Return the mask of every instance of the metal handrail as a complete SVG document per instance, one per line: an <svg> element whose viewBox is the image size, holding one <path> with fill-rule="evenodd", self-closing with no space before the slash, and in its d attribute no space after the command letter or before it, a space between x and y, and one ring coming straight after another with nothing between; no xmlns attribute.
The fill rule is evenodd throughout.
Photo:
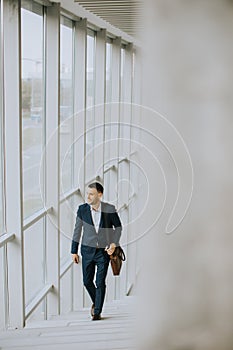
<svg viewBox="0 0 233 350"><path fill-rule="evenodd" d="M43 287L43 288L30 303L26 306L25 311L25 320L28 318L41 302L53 288L54 287L53 284L48 284Z"/></svg>
<svg viewBox="0 0 233 350"><path fill-rule="evenodd" d="M119 164L124 161L127 162L129 162L129 159L127 157L123 157L125 158L122 158L118 160L118 164Z"/></svg>
<svg viewBox="0 0 233 350"><path fill-rule="evenodd" d="M104 174L111 170L117 170L117 166L113 164L114 165L112 165L108 167L104 170Z"/></svg>
<svg viewBox="0 0 233 350"><path fill-rule="evenodd" d="M60 204L61 204L71 197L76 194L79 195L81 195L82 199L84 197L82 196L80 188L75 188L77 189L71 189L70 191L66 192L64 196L60 199Z"/></svg>
<svg viewBox="0 0 233 350"><path fill-rule="evenodd" d="M129 162L131 157L132 156L138 152L136 151L131 152L128 156L127 158L127 156L122 158L118 160L118 164L125 161L125 162Z"/></svg>
<svg viewBox="0 0 233 350"><path fill-rule="evenodd" d="M128 203L126 203L122 204L118 210L118 212L122 210L123 209L127 209L129 206L133 198L135 197L136 193L134 192L129 198L129 199Z"/></svg>
<svg viewBox="0 0 233 350"><path fill-rule="evenodd" d="M48 208L44 208L34 214L28 218L24 220L23 231L24 229L24 231L30 227L35 223L41 219L43 217L47 215L47 213L51 213L53 211L53 207L52 206Z"/></svg>
<svg viewBox="0 0 233 350"><path fill-rule="evenodd" d="M14 233L7 233L3 234L0 238L0 248L7 244L9 242L15 239L15 237L16 237Z"/></svg>
<svg viewBox="0 0 233 350"><path fill-rule="evenodd" d="M101 181L101 179L102 179L100 175L99 175L95 176L95 177L90 179L86 181L85 180L85 185L87 185L93 182L97 181Z"/></svg>
<svg viewBox="0 0 233 350"><path fill-rule="evenodd" d="M69 269L73 266L73 261L71 260L69 260L61 267L60 278L61 279Z"/></svg>
<svg viewBox="0 0 233 350"><path fill-rule="evenodd" d="M123 209L127 209L128 207L128 206L125 202L124 204L120 206L120 207L117 211L119 212Z"/></svg>

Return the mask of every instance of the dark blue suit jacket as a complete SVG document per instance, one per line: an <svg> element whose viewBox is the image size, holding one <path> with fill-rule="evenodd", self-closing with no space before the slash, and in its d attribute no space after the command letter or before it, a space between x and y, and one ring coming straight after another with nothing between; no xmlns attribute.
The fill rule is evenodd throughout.
<svg viewBox="0 0 233 350"><path fill-rule="evenodd" d="M78 253L78 248L80 241L82 230L83 227L83 233L81 243L82 245L95 248L104 248L111 243L115 243L118 247L121 234L122 228L121 222L118 215L114 205L105 202L101 202L101 216L99 229L97 234L96 232L92 218L91 212L90 205L86 203L79 206L77 213L75 226L73 234L71 250L72 255Z"/></svg>

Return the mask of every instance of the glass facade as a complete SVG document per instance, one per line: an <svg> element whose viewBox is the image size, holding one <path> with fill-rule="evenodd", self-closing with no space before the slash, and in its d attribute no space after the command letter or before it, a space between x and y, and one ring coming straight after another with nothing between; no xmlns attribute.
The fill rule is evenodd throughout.
<svg viewBox="0 0 233 350"><path fill-rule="evenodd" d="M77 205L84 200L74 187L74 170L78 173L78 169L74 169L75 162L73 147L79 135L86 134L81 149L77 146L78 157L85 159L81 167L85 166L84 177L78 185L84 197L86 192L85 184L95 175L94 149L99 141L108 141L117 135L116 130L109 125L99 132L95 127L99 122L108 124L115 120L112 114L113 88L115 83L118 91L114 102L120 102L120 83L122 76L119 70L113 75L114 40L100 35L85 26L85 30L77 25L75 17L68 18L68 13L61 11L58 5L54 3L47 7L31 0L23 0L18 11L11 2L5 2L8 16L4 17L10 28L14 15L15 31L14 46L16 41L21 47L11 60L17 68L14 73L7 76L14 77L8 89L4 90L4 104L3 100L3 74L0 75L0 122L1 126L0 141L0 235L2 240L3 232L16 235L1 242L0 253L0 278L3 282L0 289L0 329L22 327L26 322L43 319L61 312L67 312L79 307L87 306L88 300L81 285L77 287L75 273L70 254L70 247ZM18 142L22 141L22 154L14 152L14 146L5 157L3 145L8 138L6 130L9 123L4 127L5 108L9 102L16 107L13 114L8 107L8 112L15 116L15 111L22 116L21 124L16 122L15 134L19 136ZM22 184L21 191L14 195L15 211L9 214L9 207L5 203L13 194L4 182L3 174L12 162L19 165L19 174L14 174L18 184ZM117 172L112 170L99 179L104 182L106 200L116 203L115 196L108 196L116 189ZM100 149L101 155L101 165L107 164L112 155L109 144L102 144ZM59 136L44 157L44 150L51 133L57 130L60 112ZM74 125L73 110L77 107L86 111L78 125ZM11 96L10 87L14 86L15 78L18 78L19 92ZM78 73L83 81L82 89L74 82L74 78ZM0 71L4 73L2 45L0 44ZM50 103L48 91L54 86L54 103ZM100 113L95 106L96 101L101 101L104 106ZM11 232L7 232L8 222L17 222ZM79 46L83 52L81 59L84 65L78 65ZM43 292L52 285L56 288L56 293ZM14 305L19 305L18 310L11 310L12 300ZM96 81L101 84L101 93L97 90ZM56 178L59 159L61 172ZM48 211L43 211L46 207L42 198L48 202ZM36 305L38 294L45 293ZM47 45L55 42L54 51ZM15 277L17 277L17 293L13 293L16 284ZM9 37L5 37L5 42L10 45ZM53 74L47 74L52 65ZM50 188L51 178L55 185ZM9 239L14 239L17 244L13 244ZM5 93L9 96L5 103ZM5 55L4 65L8 64ZM84 96L79 96L81 89ZM80 264L78 270L81 277ZM1 40L5 34L1 33ZM13 175L9 178L14 181ZM79 143L84 139L80 138Z"/></svg>
<svg viewBox="0 0 233 350"><path fill-rule="evenodd" d="M45 138L44 127L45 123L44 102L44 39L43 7L30 1L24 1L24 7L21 11L22 51L22 117L23 171L23 199L24 205L23 210L25 218L33 214L44 206L41 194L44 189L43 166L41 162L42 153L45 142Z"/></svg>

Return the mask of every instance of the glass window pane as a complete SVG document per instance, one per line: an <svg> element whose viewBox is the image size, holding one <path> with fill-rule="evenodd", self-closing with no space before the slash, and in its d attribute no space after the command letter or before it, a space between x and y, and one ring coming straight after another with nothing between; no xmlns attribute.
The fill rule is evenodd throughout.
<svg viewBox="0 0 233 350"><path fill-rule="evenodd" d="M2 145L3 137L3 73L2 75L3 70L2 53L3 55L2 48L2 40L1 42L2 37L2 33L0 33L0 237L4 232L4 224L3 215L4 217L3 208L3 149ZM1 6L0 8L0 29L2 32L2 28L1 21L2 21L1 14Z"/></svg>
<svg viewBox="0 0 233 350"><path fill-rule="evenodd" d="M24 270L25 276L24 280L25 286L25 302L27 306L43 287L45 283L45 236L44 219L42 219L24 232Z"/></svg>
<svg viewBox="0 0 233 350"><path fill-rule="evenodd" d="M2 161L2 140L0 137L0 237L3 233L4 235L4 230L3 213L3 184Z"/></svg>
<svg viewBox="0 0 233 350"><path fill-rule="evenodd" d="M106 43L106 103L112 102L112 44L110 43Z"/></svg>
<svg viewBox="0 0 233 350"><path fill-rule="evenodd" d="M73 102L74 98L73 89L73 25L72 21L62 16L61 18L60 45L60 115L60 120L61 124L60 131L60 151L61 173L61 195L72 187L73 152L72 148L73 136L73 117Z"/></svg>
<svg viewBox="0 0 233 350"><path fill-rule="evenodd" d="M87 35L87 69L86 94L86 106L87 108L92 107L94 106L95 100L95 96L94 92L95 92L94 86L95 80L94 81L95 75L95 38L94 33L93 31L93 35ZM90 112L89 117L89 119L90 123L93 119L91 118L94 118L94 114Z"/></svg>
<svg viewBox="0 0 233 350"><path fill-rule="evenodd" d="M30 326L35 328L35 323L32 322L36 322L38 326L38 321L42 321L46 320L46 297L45 299L41 301L41 302L28 318L27 317L26 324L26 328L29 324Z"/></svg>
<svg viewBox="0 0 233 350"><path fill-rule="evenodd" d="M3 108L3 76L2 71L3 73L2 48L2 28L1 21L2 23L1 10L1 6L0 7L0 31L1 29L0 38L0 236L3 234L5 229L4 224L3 215L4 217L3 208L3 153L3 149L2 145L3 139ZM7 270L6 261L6 246L0 248L0 278L1 282L0 289L0 329L4 329L6 326L6 309L7 305L6 284L6 278L5 278Z"/></svg>
<svg viewBox="0 0 233 350"><path fill-rule="evenodd" d="M60 297L61 313L64 314L68 313L72 311L72 269L69 269L66 273L61 279L60 288Z"/></svg>
<svg viewBox="0 0 233 350"><path fill-rule="evenodd" d="M45 141L44 126L44 84L43 61L43 7L37 4L32 7L32 2L24 2L24 4L31 4L31 11L23 7L21 12L22 16L22 128L23 150L23 189L24 211L24 219L44 207L43 204L40 191L43 190L43 177L40 178L41 170L41 159L43 146Z"/></svg>
<svg viewBox="0 0 233 350"><path fill-rule="evenodd" d="M89 178L93 176L94 162L94 158L90 152L94 148L95 134L94 126L95 124L95 107L94 109L95 101L95 34L91 30L87 36L87 55L86 78L86 135L86 153L90 155L86 159L86 167L87 177Z"/></svg>
<svg viewBox="0 0 233 350"><path fill-rule="evenodd" d="M111 120L111 113L112 107L111 109L112 95L112 44L108 43L106 43L106 95L105 100L106 98L105 117L105 141L107 142L105 145L105 150L104 155L105 159L104 160L107 166L109 166L108 161L110 157L110 149L109 144L110 146L109 140L111 140L111 124L110 126Z"/></svg>
<svg viewBox="0 0 233 350"><path fill-rule="evenodd" d="M74 228L74 221L73 217L76 212L73 208L73 204L74 198L72 197L60 205L60 210L62 214L60 218L60 264L61 268L69 259L70 261L70 248L72 236Z"/></svg>
<svg viewBox="0 0 233 350"><path fill-rule="evenodd" d="M125 99L125 90L126 86L125 81L125 49L123 48L121 48L121 83L120 81L121 86L120 89L121 93L120 100L123 102Z"/></svg>
<svg viewBox="0 0 233 350"><path fill-rule="evenodd" d="M123 140L129 139L130 137L130 128L124 123L129 123L130 121L131 112L129 102L130 104L131 99L130 94L131 96L131 75L129 71L129 54L124 47L122 48L121 49L121 85L120 92L121 90L120 99L121 102L120 107L120 122L119 132L120 136L119 151L121 155L125 155L130 152L129 148Z"/></svg>
<svg viewBox="0 0 233 350"><path fill-rule="evenodd" d="M5 253L6 247L2 247L1 249L0 247L0 277L1 281L0 288L0 316L1 314L0 321L0 328L1 330L5 328L6 326L6 313L7 301L5 281L5 274L7 270L6 264Z"/></svg>

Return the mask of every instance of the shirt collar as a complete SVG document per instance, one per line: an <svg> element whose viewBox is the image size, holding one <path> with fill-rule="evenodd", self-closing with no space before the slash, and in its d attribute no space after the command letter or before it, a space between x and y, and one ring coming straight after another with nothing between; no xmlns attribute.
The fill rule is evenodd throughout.
<svg viewBox="0 0 233 350"><path fill-rule="evenodd" d="M98 209L98 210L93 209L93 208L90 204L90 209L93 211L97 212L101 212L101 201Z"/></svg>

